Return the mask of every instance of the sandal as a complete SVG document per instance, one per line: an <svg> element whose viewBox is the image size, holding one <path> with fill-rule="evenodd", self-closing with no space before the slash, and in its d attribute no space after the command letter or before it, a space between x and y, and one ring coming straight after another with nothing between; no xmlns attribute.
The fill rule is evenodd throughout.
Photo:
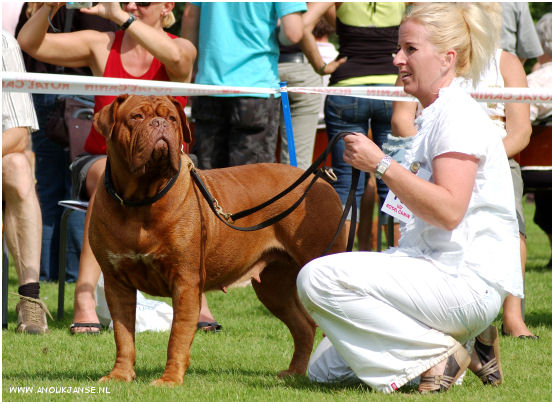
<svg viewBox="0 0 554 404"><path fill-rule="evenodd" d="M490 384L494 386L500 385L503 381L503 375L500 360L500 352L498 331L495 326L491 325L475 338L475 342L474 349L482 365L482 368L474 373L485 385Z"/></svg>
<svg viewBox="0 0 554 404"><path fill-rule="evenodd" d="M514 336L514 335L510 333L505 331L504 328L503 324L502 322L501 329L502 336L509 336L520 339L524 339L535 340L539 339L539 336L537 335L524 335Z"/></svg>
<svg viewBox="0 0 554 404"><path fill-rule="evenodd" d="M207 332L211 332L216 333L221 331L222 330L222 326L216 321L212 322L198 322L197 325L197 330L201 330Z"/></svg>
<svg viewBox="0 0 554 404"><path fill-rule="evenodd" d="M81 334L85 334L96 335L100 334L101 330L101 324L99 323L82 323L76 322L78 323L72 323L70 326L70 333L74 335ZM88 330L86 331L75 331L75 328L88 328ZM98 330L93 330L93 328L95 328Z"/></svg>
<svg viewBox="0 0 554 404"><path fill-rule="evenodd" d="M446 367L442 375L426 376L420 376L420 383L417 390L422 394L443 392L448 390L467 368L471 360L470 356L463 346L457 342L457 348L447 359Z"/></svg>

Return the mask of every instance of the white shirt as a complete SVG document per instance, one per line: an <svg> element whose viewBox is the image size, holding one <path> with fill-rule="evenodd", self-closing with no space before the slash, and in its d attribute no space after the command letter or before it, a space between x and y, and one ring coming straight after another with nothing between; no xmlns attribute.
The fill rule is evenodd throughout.
<svg viewBox="0 0 554 404"><path fill-rule="evenodd" d="M38 130L38 121L30 93L22 93L2 91L2 131L17 127L27 127L30 132ZM8 71L12 72L19 71L25 71L21 51L15 38L8 32L2 29L2 71Z"/></svg>
<svg viewBox="0 0 554 404"><path fill-rule="evenodd" d="M519 254L519 237L511 175L501 136L501 129L495 126L480 106L455 81L449 87L441 89L437 100L422 111L422 115L415 120L418 130L412 148L406 153L406 163L419 162L422 168L430 172L432 181L432 162L434 158L448 152L457 152L475 156L479 161L474 187L466 214L456 229L450 231L437 228L416 217L403 225L398 247L387 251L393 254L398 254L429 259L440 269L454 275L478 275L498 290L523 298L523 288Z"/></svg>

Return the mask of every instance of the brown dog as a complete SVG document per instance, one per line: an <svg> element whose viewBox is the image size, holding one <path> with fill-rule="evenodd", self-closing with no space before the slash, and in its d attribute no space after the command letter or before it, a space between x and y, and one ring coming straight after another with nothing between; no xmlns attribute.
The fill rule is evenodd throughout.
<svg viewBox="0 0 554 404"><path fill-rule="evenodd" d="M267 308L287 325L293 337L295 348L289 368L280 374L304 374L311 353L316 325L300 303L296 289L297 274L303 265L322 254L336 231L342 211L340 200L331 186L323 180L318 180L297 209L276 224L261 230L244 232L229 228L216 217L192 180L190 172L193 163L181 152L183 141L190 142L191 136L186 118L181 106L173 97L122 95L95 115L94 126L106 138L110 171L105 170L110 184L106 187L103 178L99 183L92 211L90 230L90 245L104 273L106 298L113 321L117 355L113 370L101 380L114 379L133 380L135 357L134 337L136 296L137 289L152 295L172 297L174 313L165 372L154 384L181 384L189 363L190 349L199 315L202 291L218 289L252 278L252 284L258 297ZM290 185L302 174L302 170L279 164L255 164L221 169L199 171L200 176L223 210L233 213L253 207L269 199ZM236 226L252 226L282 212L301 196L309 181L305 182L291 193L260 212L237 221ZM347 237L343 231L330 252L344 251ZM137 201L141 206L130 206ZM110 187L116 196L108 193Z"/></svg>

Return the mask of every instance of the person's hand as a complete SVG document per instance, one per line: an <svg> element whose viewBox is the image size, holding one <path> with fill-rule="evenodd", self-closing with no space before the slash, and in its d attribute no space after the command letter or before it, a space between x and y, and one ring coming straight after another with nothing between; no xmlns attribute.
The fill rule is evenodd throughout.
<svg viewBox="0 0 554 404"><path fill-rule="evenodd" d="M369 172L374 172L379 162L385 155L381 149L370 139L366 135L359 133L354 133L344 137L345 149L343 156L344 161L353 167L362 171Z"/></svg>
<svg viewBox="0 0 554 404"><path fill-rule="evenodd" d="M97 15L104 18L108 19L114 22L119 25L125 22L128 18L130 14L123 10L118 2L99 2L98 4L92 7L88 8L81 8L80 12L91 15Z"/></svg>
<svg viewBox="0 0 554 404"><path fill-rule="evenodd" d="M42 5L39 7L46 6L51 9L50 10L49 15L53 16L61 7L65 5L65 2L45 2L43 3L39 3ZM38 10L38 8L34 9L37 10Z"/></svg>
<svg viewBox="0 0 554 404"><path fill-rule="evenodd" d="M347 61L347 57L343 57L343 58L336 60L333 61L323 65L319 70L318 73L322 75L325 75L333 73L338 67Z"/></svg>

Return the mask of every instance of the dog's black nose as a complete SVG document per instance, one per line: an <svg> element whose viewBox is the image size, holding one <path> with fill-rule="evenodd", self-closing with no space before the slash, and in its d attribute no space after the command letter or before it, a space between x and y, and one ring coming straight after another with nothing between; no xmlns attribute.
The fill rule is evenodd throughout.
<svg viewBox="0 0 554 404"><path fill-rule="evenodd" d="M152 118L151 124L152 126L157 127L168 127L168 123L167 122L164 118L157 117L153 119Z"/></svg>

